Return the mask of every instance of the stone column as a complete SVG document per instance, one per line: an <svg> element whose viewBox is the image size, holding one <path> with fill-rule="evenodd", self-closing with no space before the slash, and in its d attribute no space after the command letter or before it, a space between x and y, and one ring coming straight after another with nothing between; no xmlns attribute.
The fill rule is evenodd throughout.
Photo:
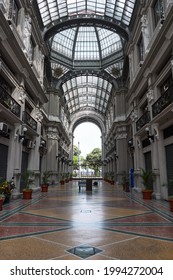
<svg viewBox="0 0 173 280"><path fill-rule="evenodd" d="M160 191L160 181L159 164L159 158L158 141L158 124L154 124L153 127L156 129L151 130L151 133L154 137L153 141L150 137L151 144L152 162L152 170L155 176L153 184L154 188L153 186L154 191L153 193L156 199L160 199L161 196ZM153 132L156 131L157 131L157 134Z"/></svg>
<svg viewBox="0 0 173 280"><path fill-rule="evenodd" d="M47 133L48 141L48 151L46 157L46 169L47 171L51 171L52 175L52 180L55 181L56 181L57 177L58 165L57 161L58 151L58 141L59 137L58 135L58 131L56 127L50 127L52 126L48 127L48 135Z"/></svg>
<svg viewBox="0 0 173 280"><path fill-rule="evenodd" d="M164 144L163 134L161 130L159 129L159 125L155 123L154 125L153 123L154 135L155 141L157 145L157 149L156 151L157 155L155 159L154 157L154 162L157 161L158 169L158 173L160 173L155 175L157 175L155 184L156 190L156 195L158 192L159 196L158 198L162 197L160 198L164 199L168 199L168 188L166 183L167 179L166 160Z"/></svg>
<svg viewBox="0 0 173 280"><path fill-rule="evenodd" d="M8 165L7 180L11 180L11 179L14 175L15 190L13 191L13 195L14 196L11 196L16 198L20 196L20 180L21 164L22 148L19 141L19 137L20 125L16 123L11 131L10 136L8 154Z"/></svg>
<svg viewBox="0 0 173 280"><path fill-rule="evenodd" d="M22 154L23 144L22 146L23 141L22 138L19 142L19 135L21 135L23 129L21 124L16 124L18 123L14 124L14 130L12 133L12 142L10 146L11 146L11 152L10 152L13 157L7 162L10 162L10 166L12 167L12 161L13 163L13 174L15 178L15 182L16 188L13 192L13 197L17 198L18 197L20 196L20 186L21 174ZM20 118L22 121L22 116L25 106L26 93L24 88L23 85L24 84L22 80L21 87L17 88L13 94L13 98L17 100L17 101L21 106L21 111ZM10 167L10 169L10 174L12 171Z"/></svg>
<svg viewBox="0 0 173 280"><path fill-rule="evenodd" d="M40 163L40 155L39 151L40 141L41 129L41 125L43 117L41 112L39 108L40 107L36 107L33 111L31 115L37 122L37 132L38 136L33 137L32 142L33 140L34 146L34 147L35 148L31 149L30 154L28 165L28 169L33 170L35 177L35 186L33 186L31 187L35 190L38 190L40 187L40 169L39 171Z"/></svg>
<svg viewBox="0 0 173 280"><path fill-rule="evenodd" d="M117 128L116 142L117 158L117 176L118 184L121 184L122 182L122 177L124 172L128 172L128 168L127 153L127 136L126 127L124 126Z"/></svg>

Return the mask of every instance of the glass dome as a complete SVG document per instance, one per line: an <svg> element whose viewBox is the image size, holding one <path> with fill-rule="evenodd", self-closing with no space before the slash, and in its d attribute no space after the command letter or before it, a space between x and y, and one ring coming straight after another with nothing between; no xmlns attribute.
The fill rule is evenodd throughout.
<svg viewBox="0 0 173 280"><path fill-rule="evenodd" d="M122 41L119 35L114 32L102 28L91 26L92 27L84 26L81 26L69 29L68 29L56 34L53 38L50 39L51 53L52 57L56 58L60 60L66 64L68 59L70 65L74 67L79 65L75 62L83 61L81 62L91 61L91 68L94 60L100 62L94 66L100 67L102 65L102 61L108 57L118 52L122 56L122 47L123 49ZM83 67L89 66L89 64L83 64ZM112 56L111 60L114 58ZM66 57L66 60L63 58Z"/></svg>

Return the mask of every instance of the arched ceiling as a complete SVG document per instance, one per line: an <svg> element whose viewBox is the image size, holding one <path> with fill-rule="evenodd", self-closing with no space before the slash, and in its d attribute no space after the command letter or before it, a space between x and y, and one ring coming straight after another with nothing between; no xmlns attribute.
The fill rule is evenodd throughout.
<svg viewBox="0 0 173 280"><path fill-rule="evenodd" d="M128 30L129 26L137 0L44 0L37 0L37 11L39 11L43 29L44 37L47 42L50 52L49 56L51 67L52 84L61 86L66 104L70 114L73 115L81 111L88 111L98 113L103 116L105 115L108 103L113 86L122 78L124 63L124 48L125 44L128 39Z"/></svg>
<svg viewBox="0 0 173 280"><path fill-rule="evenodd" d="M91 111L95 111L100 113L101 114L105 114L107 105L112 88L112 84L105 80L96 76L90 75L86 75L88 76L81 76L75 77L68 81L64 83L62 87L63 89L66 105L67 103L69 113L72 114L75 112L83 110L87 110L90 108Z"/></svg>
<svg viewBox="0 0 173 280"><path fill-rule="evenodd" d="M38 5L44 26L49 28L50 25L55 25L55 23L63 20L72 18L77 15L79 16L84 15L89 15L95 16L96 15L103 18L108 18L112 20L116 21L123 26L128 26L130 22L133 12L134 7L136 0L94 0L96 1L90 0L37 0Z"/></svg>

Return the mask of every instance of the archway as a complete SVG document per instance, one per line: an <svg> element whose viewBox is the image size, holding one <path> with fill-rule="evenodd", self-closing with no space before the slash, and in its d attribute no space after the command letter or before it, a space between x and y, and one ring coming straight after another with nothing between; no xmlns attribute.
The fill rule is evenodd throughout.
<svg viewBox="0 0 173 280"><path fill-rule="evenodd" d="M81 118L83 119L78 120L74 123L73 130L73 148L72 146L73 154L73 164L74 176L85 177L93 176L100 177L102 176L102 161L103 155L102 146L103 148L102 139L102 131L100 125L93 119Z"/></svg>

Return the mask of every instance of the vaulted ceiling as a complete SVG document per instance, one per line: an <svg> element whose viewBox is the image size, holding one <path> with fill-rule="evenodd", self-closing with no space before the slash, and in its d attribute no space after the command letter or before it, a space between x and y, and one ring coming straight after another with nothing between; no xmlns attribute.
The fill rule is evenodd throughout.
<svg viewBox="0 0 173 280"><path fill-rule="evenodd" d="M37 10L39 11L45 40L46 40L50 50L50 59L52 72L51 74L54 84L60 85L62 89L69 113L74 114L83 110L87 110L95 111L104 116L114 83L122 78L124 63L124 47L128 39L129 33L129 27L134 11L136 0L67 0L37 0Z"/></svg>

